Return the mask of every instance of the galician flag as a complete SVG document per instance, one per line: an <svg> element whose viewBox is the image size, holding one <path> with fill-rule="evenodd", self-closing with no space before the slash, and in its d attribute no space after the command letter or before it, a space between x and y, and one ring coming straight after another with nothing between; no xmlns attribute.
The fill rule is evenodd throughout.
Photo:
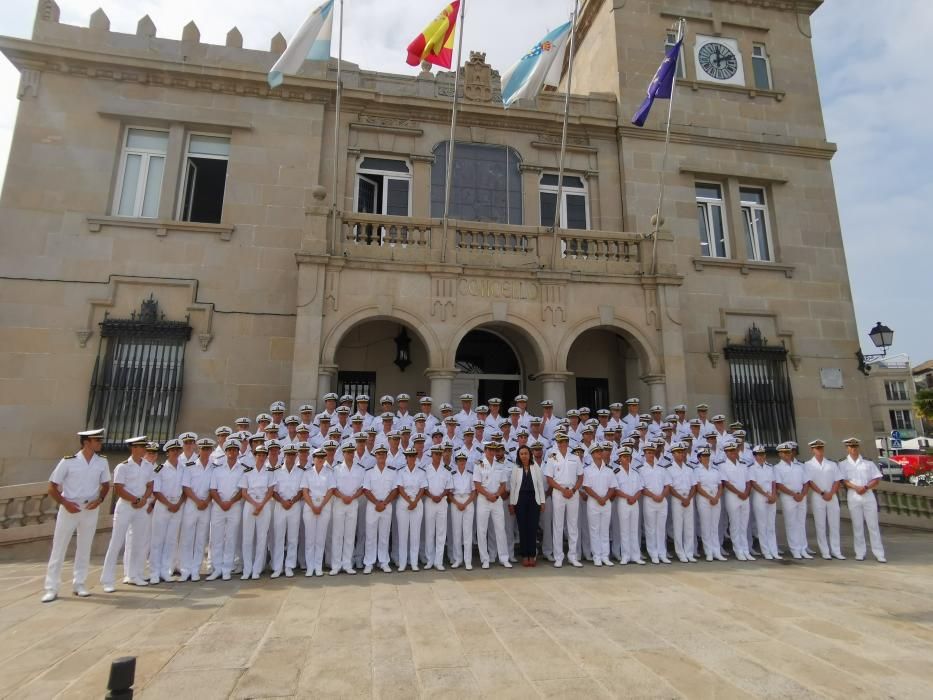
<svg viewBox="0 0 933 700"><path fill-rule="evenodd" d="M294 75L298 73L305 60L329 60L331 53L331 40L333 24L333 10L334 0L328 0L314 10L292 37L286 49L272 68L268 76L268 83L273 88L282 84L285 75Z"/></svg>
<svg viewBox="0 0 933 700"><path fill-rule="evenodd" d="M671 99L678 60L680 53L683 39L682 38L667 50L665 57L648 86L646 98L631 120L636 126L643 127L646 121L651 108L656 98Z"/></svg>
<svg viewBox="0 0 933 700"><path fill-rule="evenodd" d="M450 69L452 65L453 49L456 24L459 14L461 0L453 0L410 44L407 49L407 64L417 67L424 60L440 67Z"/></svg>
<svg viewBox="0 0 933 700"><path fill-rule="evenodd" d="M502 75L502 100L507 109L515 100L528 97L532 98L536 97L544 85L558 86L560 79L564 56L567 48L572 26L572 22L568 22L550 32L525 55Z"/></svg>

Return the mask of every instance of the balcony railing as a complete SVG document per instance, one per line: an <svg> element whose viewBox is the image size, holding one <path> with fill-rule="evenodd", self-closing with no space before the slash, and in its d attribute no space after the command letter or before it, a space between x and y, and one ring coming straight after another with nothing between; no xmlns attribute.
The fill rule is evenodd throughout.
<svg viewBox="0 0 933 700"><path fill-rule="evenodd" d="M624 274L637 274L643 271L643 243L641 235L621 232L562 230L554 231L545 227L523 226L470 221L450 220L446 240L442 220L344 213L339 225L340 237L336 253L349 258L376 260L404 260L415 262L448 263L518 269L550 269L562 271Z"/></svg>

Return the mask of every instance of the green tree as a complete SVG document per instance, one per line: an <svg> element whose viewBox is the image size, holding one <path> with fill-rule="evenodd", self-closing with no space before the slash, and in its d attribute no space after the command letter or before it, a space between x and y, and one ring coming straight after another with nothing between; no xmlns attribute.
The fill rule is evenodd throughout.
<svg viewBox="0 0 933 700"><path fill-rule="evenodd" d="M933 389L922 389L917 392L914 402L914 407L916 412L926 424L933 423Z"/></svg>

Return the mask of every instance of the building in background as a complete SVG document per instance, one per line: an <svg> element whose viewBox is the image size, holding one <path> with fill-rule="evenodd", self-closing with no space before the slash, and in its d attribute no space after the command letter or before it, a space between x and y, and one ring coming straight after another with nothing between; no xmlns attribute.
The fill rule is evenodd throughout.
<svg viewBox="0 0 933 700"><path fill-rule="evenodd" d="M888 358L872 363L869 376L871 413L873 429L877 438L890 437L893 430L897 431L904 440L911 440L924 435L914 407L916 389L909 360L905 354Z"/></svg>
<svg viewBox="0 0 933 700"><path fill-rule="evenodd" d="M439 218L443 209L453 73L397 75L343 65L343 110L334 114L336 61L307 63L302 75L270 90L265 76L285 45L277 35L267 51L243 50L241 33L232 29L224 46L205 45L192 22L178 40L161 38L147 16L133 34L115 33L100 9L85 28L62 25L54 0L40 0L32 39L0 38L0 51L21 71L20 104L0 207L3 419L9 438L0 449L0 484L41 480L84 425L105 426L112 443L140 431L162 440L183 427L203 432L283 398L292 410L329 392L432 395L436 405L466 392L509 400L518 392L555 401L557 411L640 396L644 404L706 403L745 422L755 443L820 436L836 446L849 434L872 434L867 380L857 371L857 332L830 164L837 147L826 138L811 46L810 19L820 0L585 1L582 7L564 186L554 229L563 96L551 92L502 110L499 73L475 52L464 66L449 230ZM681 15L689 21L674 113L663 231L646 241L657 202L665 109L656 109L644 130L629 123L664 52L672 22ZM334 151L335 122L342 147Z"/></svg>

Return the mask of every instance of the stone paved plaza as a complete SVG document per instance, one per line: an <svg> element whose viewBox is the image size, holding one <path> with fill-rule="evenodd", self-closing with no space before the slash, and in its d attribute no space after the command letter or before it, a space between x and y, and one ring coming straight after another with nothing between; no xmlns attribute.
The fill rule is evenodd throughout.
<svg viewBox="0 0 933 700"><path fill-rule="evenodd" d="M115 594L105 596L95 584L90 600L65 597L48 606L39 603L44 567L42 544L0 565L0 696L20 698L102 698L111 660L122 655L137 655L137 695L156 698L291 697L570 697L804 697L929 698L933 693L933 604L928 587L933 577L933 538L927 533L885 528L889 564L842 562L729 563L638 567L505 569L349 576L163 585L141 589L121 585ZM95 556L90 580L96 584L101 559Z"/></svg>

